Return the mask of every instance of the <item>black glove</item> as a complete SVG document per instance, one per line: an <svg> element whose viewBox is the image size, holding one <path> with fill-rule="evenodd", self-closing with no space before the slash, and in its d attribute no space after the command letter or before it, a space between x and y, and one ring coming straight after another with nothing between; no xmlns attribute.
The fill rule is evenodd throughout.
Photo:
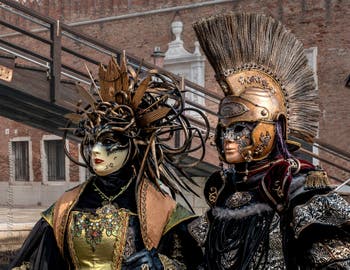
<svg viewBox="0 0 350 270"><path fill-rule="evenodd" d="M150 250L144 249L140 251L133 254L124 261L122 268L122 270L163 270L163 267L161 262L158 256L157 249L153 248Z"/></svg>

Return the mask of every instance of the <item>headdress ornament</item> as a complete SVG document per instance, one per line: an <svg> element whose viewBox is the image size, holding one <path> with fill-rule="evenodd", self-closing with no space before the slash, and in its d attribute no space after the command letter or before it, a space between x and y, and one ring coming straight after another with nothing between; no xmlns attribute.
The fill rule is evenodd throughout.
<svg viewBox="0 0 350 270"><path fill-rule="evenodd" d="M90 167L90 158L87 149L89 144L94 141L99 134L105 132L114 132L128 139L133 146L131 160L131 164L138 163L137 179L138 183L145 175L160 189L159 183L165 184L173 192L181 194L180 189L192 190L188 184L179 177L173 167L190 181L193 182L183 169L194 166L203 159L205 142L209 134L209 128L202 130L191 125L184 112L192 109L202 116L208 128L209 124L204 114L194 108L185 108L181 90L176 80L169 75L160 73L156 70L151 70L141 79L141 66L137 72L128 64L124 52L119 66L113 56L107 67L100 65L99 70L99 87L95 85L93 94L78 84L77 89L81 96L87 102L87 106L79 102L76 113L67 114L66 117L78 126L72 128L66 127L66 136L68 130L72 130L75 135L82 138L81 151L85 164L79 163L72 158L68 151L65 152L73 161L81 165ZM201 152L198 161L190 164L183 161L189 154L197 151ZM175 143L175 134L181 134L181 143Z"/></svg>
<svg viewBox="0 0 350 270"><path fill-rule="evenodd" d="M222 101L219 113L223 124L230 124L230 120L239 121L259 121L264 122L277 121L282 115L286 121L286 136L291 135L298 137L308 142L312 142L317 133L318 125L319 109L316 102L317 94L312 70L307 64L307 59L304 53L302 43L288 30L279 22L272 18L261 14L231 13L215 16L201 20L194 24L194 29L203 50L215 72L217 80L226 96Z"/></svg>

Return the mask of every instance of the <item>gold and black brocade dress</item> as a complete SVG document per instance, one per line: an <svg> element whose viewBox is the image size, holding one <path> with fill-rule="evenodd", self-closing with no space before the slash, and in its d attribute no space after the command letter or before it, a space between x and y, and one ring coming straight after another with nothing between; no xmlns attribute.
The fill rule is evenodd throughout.
<svg viewBox="0 0 350 270"><path fill-rule="evenodd" d="M33 269L37 270L48 269L52 270L59 269L121 269L124 260L134 253L143 250L145 247L141 232L135 197L135 188L133 184L122 194L114 200L112 205L103 203L101 197L95 192L90 180L84 188L75 204L69 212L64 234L63 255L58 246L50 218L53 214L54 205L43 213L43 218L35 226L15 258L11 264L9 269L26 266L26 268L16 268L20 269ZM202 252L188 232L187 225L195 216L188 215L189 211L178 205L171 217L157 248L157 253L182 266L174 269L196 269L202 260ZM103 192L113 191L111 186L103 188L99 181L99 186Z"/></svg>
<svg viewBox="0 0 350 270"><path fill-rule="evenodd" d="M78 269L121 269L122 260L126 258L136 251L143 248L142 241L140 234L139 224L137 215L129 210L122 208L117 208L112 205L105 205L94 212L72 211L69 220L67 234L69 253L75 268Z"/></svg>
<svg viewBox="0 0 350 270"><path fill-rule="evenodd" d="M120 269L123 258L129 255L144 248L141 236L139 222L136 209L136 203L134 197L134 187L133 185L111 203L105 203L100 196L95 190L91 182L89 183L80 196L78 201L70 212L66 228L66 240L65 249L69 253L70 263L77 269ZM95 180L100 189L108 195L117 193L124 183L108 182L109 179L99 178Z"/></svg>

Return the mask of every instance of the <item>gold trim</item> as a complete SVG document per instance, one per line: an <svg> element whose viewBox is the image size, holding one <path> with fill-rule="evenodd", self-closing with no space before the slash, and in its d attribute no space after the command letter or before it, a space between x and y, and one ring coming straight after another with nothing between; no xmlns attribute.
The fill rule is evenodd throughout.
<svg viewBox="0 0 350 270"><path fill-rule="evenodd" d="M163 233L164 229L166 226L172 213L176 206L176 202L167 194L163 194L155 187L151 183L146 177L140 184L139 192L138 196L138 212L140 221L141 233L145 246L148 249L157 248L158 245Z"/></svg>
<svg viewBox="0 0 350 270"><path fill-rule="evenodd" d="M147 234L147 230L146 211L146 206L145 208L146 202L146 195L149 183L146 181L142 181L142 183L140 183L139 192L139 196L137 207L138 205L138 211L140 222L141 234L146 248L150 250L152 248L152 244Z"/></svg>
<svg viewBox="0 0 350 270"><path fill-rule="evenodd" d="M141 270L149 270L150 269L148 265L149 264L144 263L146 264L142 264L141 266Z"/></svg>
<svg viewBox="0 0 350 270"><path fill-rule="evenodd" d="M177 270L176 265L175 267L171 259L166 256L162 254L160 254L158 255L161 262L163 266L164 270Z"/></svg>
<svg viewBox="0 0 350 270"><path fill-rule="evenodd" d="M78 260L77 257L75 250L73 241L72 237L72 233L69 227L68 227L67 238L68 242L69 252L71 258L75 269L79 269L79 265L80 265ZM70 213L68 222L68 226L71 224L72 220L72 214Z"/></svg>
<svg viewBox="0 0 350 270"><path fill-rule="evenodd" d="M115 241L114 246L113 255L113 259L112 263L114 269L119 270L122 268L122 264L125 246L126 244L127 235L129 224L129 220L130 212L125 209L119 209L125 211L121 211L122 215L121 226L125 229L121 232L119 241ZM118 242L119 242L119 246L116 246Z"/></svg>
<svg viewBox="0 0 350 270"><path fill-rule="evenodd" d="M57 201L55 205L53 219L53 225L54 235L56 239L57 245L59 249L62 256L64 255L64 247L65 233L67 225L70 212L78 200L85 188L92 178L92 176L88 181L64 193Z"/></svg>

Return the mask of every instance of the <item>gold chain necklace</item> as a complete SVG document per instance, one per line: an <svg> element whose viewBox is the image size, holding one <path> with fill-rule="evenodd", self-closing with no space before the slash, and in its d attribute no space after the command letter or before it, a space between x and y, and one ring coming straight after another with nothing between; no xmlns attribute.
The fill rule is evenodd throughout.
<svg viewBox="0 0 350 270"><path fill-rule="evenodd" d="M120 191L116 195L112 196L108 196L101 191L97 186L95 182L93 182L94 190L95 191L98 193L103 200L103 203L101 204L106 204L106 203L110 204L119 196L123 193L125 192L125 191L129 186L134 178L132 177L125 186L122 187Z"/></svg>

